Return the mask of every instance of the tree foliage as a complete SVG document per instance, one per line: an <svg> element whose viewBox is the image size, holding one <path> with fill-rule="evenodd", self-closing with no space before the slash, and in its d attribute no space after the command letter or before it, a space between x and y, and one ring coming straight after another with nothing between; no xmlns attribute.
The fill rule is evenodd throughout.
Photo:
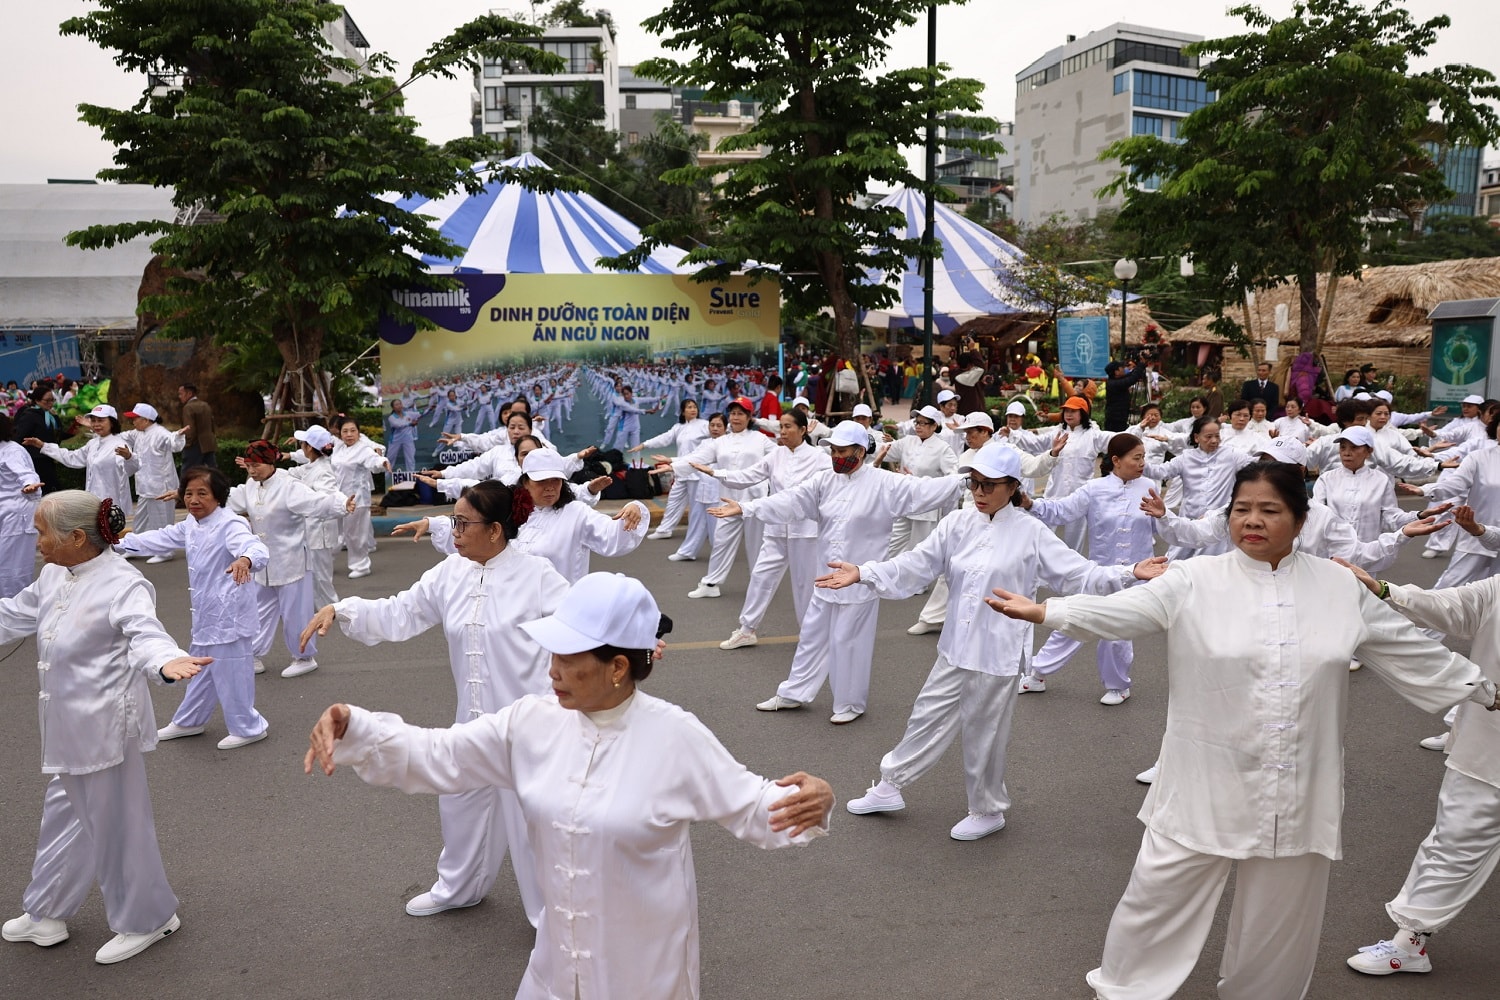
<svg viewBox="0 0 1500 1000"><path fill-rule="evenodd" d="M1246 23L1246 33L1197 43L1187 51L1208 61L1199 75L1218 99L1183 120L1176 143L1145 135L1116 143L1103 156L1119 159L1126 172L1108 189L1127 193L1121 224L1141 234L1140 246L1145 255L1191 253L1223 317L1224 304L1242 301L1244 292L1293 280L1298 284L1303 349L1317 349L1326 324L1317 295L1318 274L1357 275L1371 219L1410 218L1449 195L1432 153L1438 143L1488 145L1500 136L1500 119L1484 101L1500 98L1491 73L1469 65L1447 65L1413 73L1411 63L1424 57L1449 19L1441 16L1419 23L1392 0L1381 0L1368 8L1352 0L1298 0L1288 17L1277 20L1251 4L1230 9ZM1159 180L1159 190L1147 190L1135 182L1148 177Z"/></svg>
<svg viewBox="0 0 1500 1000"><path fill-rule="evenodd" d="M737 270L778 282L794 313L831 309L843 356L859 357L858 311L888 305L896 299L895 289L863 281L872 272L904 273L907 259L921 255L921 240L905 239L906 220L899 210L869 206L865 194L869 184L927 190L923 180L912 172L900 147L923 144L928 115L983 134L993 131L995 122L981 116L981 83L948 75L948 66L891 69L884 65L893 33L916 22L927 9L926 0L851 0L836 4L810 4L796 0L677 0L643 24L682 58L655 59L638 67L642 75L679 85L705 88L708 101L750 97L762 110L751 129L720 141L719 152L764 152L737 164L724 178L721 166L682 167L667 177L690 185L713 181L717 199L710 207L712 240L689 255L689 261L706 265L699 278L716 281ZM616 262L631 267L653 247L681 238L690 222L676 215L646 228L647 244ZM968 146L984 154L998 151L997 144L974 140ZM943 197L941 186L933 185L933 197Z"/></svg>
<svg viewBox="0 0 1500 1000"><path fill-rule="evenodd" d="M1500 231L1486 219L1472 216L1442 216L1428 219L1425 230L1395 234L1380 234L1374 239L1364 261L1372 266L1404 265L1443 260L1500 257Z"/></svg>
<svg viewBox="0 0 1500 1000"><path fill-rule="evenodd" d="M404 84L393 78L394 62L378 52L361 65L337 55L322 34L325 23L343 16L341 6L307 0L97 0L98 10L63 23L62 34L82 36L115 54L115 63L156 83L128 110L83 104L80 115L116 147L115 166L100 173L103 180L171 187L178 208L201 207L222 221L197 225L155 220L89 228L69 235L69 243L86 248L106 247L140 236L156 236L153 247L180 276L142 308L165 319L162 334L180 336L212 335L223 344L270 341L290 372L310 373L326 352L353 359L370 344L381 312L421 321L391 299L391 290L404 287L443 288L452 282L425 273L418 255L448 256L456 250L426 220L381 198L385 191L439 198L461 187L476 192L483 182L470 168L499 150L490 140L468 137L437 145L417 135L415 121L403 114L402 88L418 76L472 74L484 56L520 61L542 72L560 67L560 59L514 41L533 30L495 14L477 18L431 46ZM542 189L558 182L548 175L516 170L509 179Z"/></svg>

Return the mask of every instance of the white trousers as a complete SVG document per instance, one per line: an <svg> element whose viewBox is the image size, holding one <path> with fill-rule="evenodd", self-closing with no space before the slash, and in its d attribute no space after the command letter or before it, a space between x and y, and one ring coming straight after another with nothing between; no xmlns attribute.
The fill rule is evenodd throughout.
<svg viewBox="0 0 1500 1000"><path fill-rule="evenodd" d="M188 727L204 725L211 718L215 707L222 707L227 731L234 736L257 736L268 728L267 720L254 707L253 640L246 638L231 643L221 644L190 644L190 655L213 657L214 662L206 666L189 681L183 700L172 718L173 724Z"/></svg>
<svg viewBox="0 0 1500 1000"><path fill-rule="evenodd" d="M1448 566L1433 585L1434 590L1450 588L1485 579L1500 572L1500 557L1477 553L1455 552Z"/></svg>
<svg viewBox="0 0 1500 1000"><path fill-rule="evenodd" d="M56 774L46 786L38 845L30 882L23 895L23 910L32 917L68 920L80 910L96 881L101 888L109 927L117 933L148 933L166 924L176 911L178 900L167 881L158 844L143 756L135 742L127 740L122 763L87 775Z"/></svg>
<svg viewBox="0 0 1500 1000"><path fill-rule="evenodd" d="M1096 658L1099 677L1105 689L1123 690L1131 686L1130 668L1133 663L1133 643L1129 640L1104 640L1098 642ZM1054 630L1033 658L1031 669L1033 673L1044 676L1058 671L1066 664L1083 643Z"/></svg>
<svg viewBox="0 0 1500 1000"><path fill-rule="evenodd" d="M703 578L703 582L718 585L725 581L733 567L742 539L749 564L753 567L759 556L764 528L759 521L738 517L716 518L708 517L716 522L713 526L713 540L708 569Z"/></svg>
<svg viewBox="0 0 1500 1000"><path fill-rule="evenodd" d="M397 472L411 472L416 469L415 454L415 437L405 437L395 442L390 446L389 455L393 470Z"/></svg>
<svg viewBox="0 0 1500 1000"><path fill-rule="evenodd" d="M1397 926L1421 933L1437 933L1449 924L1484 886L1500 861L1500 789L1448 767L1441 785L1435 824L1418 849L1402 888L1385 908Z"/></svg>
<svg viewBox="0 0 1500 1000"><path fill-rule="evenodd" d="M763 536L759 553L747 585L746 596L739 620L742 629L757 631L766 611L784 576L790 570L793 602L799 629L814 590L814 579L818 575L820 546L818 538L795 538Z"/></svg>
<svg viewBox="0 0 1500 1000"><path fill-rule="evenodd" d="M1426 550L1445 554L1453 551L1459 532L1463 530L1454 525L1450 525L1438 531L1427 536L1424 547Z"/></svg>
<svg viewBox="0 0 1500 1000"><path fill-rule="evenodd" d="M175 520L175 500L160 500L142 497L136 503L131 529L136 533L142 533L171 526Z"/></svg>
<svg viewBox="0 0 1500 1000"><path fill-rule="evenodd" d="M33 532L0 533L0 598L13 597L32 583L35 575L37 533Z"/></svg>
<svg viewBox="0 0 1500 1000"><path fill-rule="evenodd" d="M370 555L375 546L370 506L358 506L354 511L344 514L341 520L341 531L342 541L347 550L347 563L349 572L368 572L371 565Z"/></svg>
<svg viewBox="0 0 1500 1000"><path fill-rule="evenodd" d="M1316 853L1278 859L1232 859L1197 852L1147 829L1125 892L1112 915L1101 964L1085 978L1100 1000L1163 1000L1174 996L1197 964L1232 866L1236 867L1236 885L1218 986L1220 1000L1300 1000L1305 997L1314 971L1325 908L1330 860Z"/></svg>
<svg viewBox="0 0 1500 1000"><path fill-rule="evenodd" d="M257 608L259 629L253 649L254 657L264 657L270 652L278 623L282 626L284 645L294 658L316 656L317 637L315 633L309 638L306 654L298 650L300 635L316 611L313 601L313 582L310 574L306 574L293 583L265 588L257 583Z"/></svg>
<svg viewBox="0 0 1500 1000"><path fill-rule="evenodd" d="M488 404L481 404L478 408L476 414L476 420L473 433L477 435L497 427L498 415L496 404L492 402Z"/></svg>
<svg viewBox="0 0 1500 1000"><path fill-rule="evenodd" d="M1004 779L1008 743L1021 675L997 676L954 667L940 653L916 699L902 739L880 762L881 778L900 788L914 781L936 764L960 732L969 812L986 816L1006 812L1011 805Z"/></svg>
<svg viewBox="0 0 1500 1000"><path fill-rule="evenodd" d="M918 520L907 517L898 517L893 520L891 535L885 559L889 560L900 554L913 548L928 537L937 526L937 520Z"/></svg>
<svg viewBox="0 0 1500 1000"><path fill-rule="evenodd" d="M949 591L945 575L939 575L933 585L927 601L917 618L919 622L941 625L946 622L946 607L949 595Z"/></svg>
<svg viewBox="0 0 1500 1000"><path fill-rule="evenodd" d="M814 597L806 610L788 678L778 688L777 695L806 704L817 696L826 677L830 680L834 713L849 711L863 713L866 708L879 605L878 599L854 604L837 604Z"/></svg>
<svg viewBox="0 0 1500 1000"><path fill-rule="evenodd" d="M435 902L460 906L477 902L489 892L508 851L528 921L536 927L542 913L543 899L535 871L535 863L519 801L512 791L486 787L462 793L439 796L439 812L443 846L437 863L438 877L430 890Z"/></svg>
<svg viewBox="0 0 1500 1000"><path fill-rule="evenodd" d="M665 533L670 533L676 528L689 508L689 494L692 483L675 477L668 494L663 515L656 530Z"/></svg>
<svg viewBox="0 0 1500 1000"><path fill-rule="evenodd" d="M684 538L677 551L680 555L695 558L700 557L704 544L711 545L714 530L718 520L708 513L708 509L715 504L693 500L690 504L687 529Z"/></svg>
<svg viewBox="0 0 1500 1000"><path fill-rule="evenodd" d="M313 582L313 601L314 610L337 602L338 598L333 586L333 562L336 548L322 549L308 548L310 575Z"/></svg>

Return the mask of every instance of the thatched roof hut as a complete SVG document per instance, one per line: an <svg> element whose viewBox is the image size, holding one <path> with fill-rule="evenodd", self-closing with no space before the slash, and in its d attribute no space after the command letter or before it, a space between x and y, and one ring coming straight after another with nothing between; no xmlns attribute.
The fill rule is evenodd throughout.
<svg viewBox="0 0 1500 1000"><path fill-rule="evenodd" d="M1428 371L1431 330L1427 315L1439 302L1500 296L1500 258L1480 258L1365 269L1359 277L1340 277L1323 351L1335 379L1340 369L1372 361L1384 371L1404 375L1422 375ZM1294 282L1257 292L1252 308L1230 310L1230 315L1246 327L1256 347L1253 358L1242 359L1234 352L1224 352L1224 379L1246 377L1264 350L1265 337L1274 335L1276 305L1288 305L1291 330L1280 339L1282 356L1298 353L1298 294ZM1167 342L1221 345L1227 342L1208 329L1211 313L1165 336ZM1319 280L1319 300L1327 302L1327 278Z"/></svg>

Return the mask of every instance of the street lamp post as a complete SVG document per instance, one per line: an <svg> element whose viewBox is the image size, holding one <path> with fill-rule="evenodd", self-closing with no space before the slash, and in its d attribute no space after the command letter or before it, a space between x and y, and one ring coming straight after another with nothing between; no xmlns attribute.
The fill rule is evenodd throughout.
<svg viewBox="0 0 1500 1000"><path fill-rule="evenodd" d="M1122 282L1121 317L1121 335L1120 356L1123 360L1125 353L1127 335L1126 328L1128 293L1129 282L1137 276L1138 266L1134 260L1127 258L1118 259L1114 266L1114 275Z"/></svg>
<svg viewBox="0 0 1500 1000"><path fill-rule="evenodd" d="M934 278L935 208L932 188L935 183L936 161L936 122L933 107L934 87L930 74L927 85L928 111L925 142L925 179L927 187L921 263L923 276L923 363L924 373L920 398L923 403L935 403L934 378L934 346L933 323L934 301ZM929 74L934 73L937 62L937 4L931 2L928 7L928 40L927 63Z"/></svg>

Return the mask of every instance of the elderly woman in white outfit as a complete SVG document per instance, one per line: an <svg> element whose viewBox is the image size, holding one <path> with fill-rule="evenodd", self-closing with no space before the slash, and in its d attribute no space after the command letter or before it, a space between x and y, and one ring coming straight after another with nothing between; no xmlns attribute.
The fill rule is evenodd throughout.
<svg viewBox="0 0 1500 1000"><path fill-rule="evenodd" d="M340 536L347 553L348 577L352 580L369 576L371 571L371 555L375 547L371 516L372 474L392 471L390 462L374 443L362 434L357 421L352 417L343 417L337 424L338 438L329 457L339 492L355 497L355 509L343 516L340 526Z"/></svg>
<svg viewBox="0 0 1500 1000"><path fill-rule="evenodd" d="M83 906L96 880L100 885L109 925L117 934L94 955L101 965L126 960L178 929L177 900L167 881L155 831L143 754L156 746L156 733L148 684L192 678L209 659L189 656L166 634L157 617L152 584L111 549L126 521L112 501L69 489L44 497L35 514L39 550L46 563L37 580L15 596L0 601L0 643L35 635L37 642L42 771L48 775L37 852L21 915L3 924L3 940L52 946L69 938L66 922Z"/></svg>
<svg viewBox="0 0 1500 1000"><path fill-rule="evenodd" d="M1221 424L1211 417L1201 416L1192 423L1187 439L1188 448L1166 462L1147 464L1144 474L1148 479L1159 481L1180 479L1182 497L1181 516L1189 520L1197 519L1226 503L1238 470L1256 460L1256 453L1221 447ZM1227 550L1227 541L1199 549L1172 547L1167 554L1170 559L1177 560L1201 554L1217 554Z"/></svg>
<svg viewBox="0 0 1500 1000"><path fill-rule="evenodd" d="M1009 616L1059 629L1079 638L1121 639L1166 632L1170 699L1159 773L1140 812L1146 830L1130 881L1111 921L1101 966L1086 978L1101 1000L1152 1000L1173 996L1199 959L1231 867L1236 868L1236 890L1217 992L1223 1000L1294 1000L1305 996L1315 966L1331 861L1341 856L1343 728L1347 713L1349 660L1356 656L1407 700L1437 713L1470 697L1487 707L1496 704L1496 689L1477 666L1424 636L1335 564L1294 549L1309 506L1301 474L1284 463L1257 463L1238 474L1228 519L1235 550L1176 563L1159 579L1112 595L1055 598L1042 605L1002 590L990 604Z"/></svg>
<svg viewBox="0 0 1500 1000"><path fill-rule="evenodd" d="M689 833L693 821L715 821L741 839L766 849L805 844L826 832L834 797L826 782L801 772L772 781L747 771L693 715L636 688L649 675L663 619L645 586L625 576L595 573L575 583L552 616L522 624L521 630L550 654L550 696L529 695L502 709L442 731L405 725L400 718L337 703L325 711L313 731L305 766L332 774L335 763L350 765L367 782L414 792L449 794L498 789L514 791L530 832L545 906L517 1000L608 997L697 1000L699 967L696 887Z"/></svg>
<svg viewBox="0 0 1500 1000"><path fill-rule="evenodd" d="M167 527L174 522L179 490L179 484L174 455L184 449L188 427L173 433L160 425L158 412L151 404L139 403L122 416L133 421L133 429L122 433L125 444L116 451L125 460L135 459L138 464L134 474L137 496L136 509L131 527L133 532L145 532ZM158 563L170 560L173 554L150 556L148 563Z"/></svg>
<svg viewBox="0 0 1500 1000"><path fill-rule="evenodd" d="M1089 401L1075 395L1062 403L1060 429L1067 434L1067 441L1047 482L1045 496L1050 500L1063 500L1097 475L1099 460L1113 434L1092 424ZM1079 519L1069 523L1062 529L1062 538L1077 551L1082 552L1087 532L1086 521Z"/></svg>
<svg viewBox="0 0 1500 1000"><path fill-rule="evenodd" d="M313 584L314 607L320 607L338 600L333 584L333 560L339 546L339 531L342 518L357 511L358 498L341 490L333 463L329 458L335 443L333 435L322 425L312 424L307 429L294 431L293 437L300 445L299 451L287 456L298 463L286 471L289 476L302 482L319 494L351 497L356 504L337 520L321 520L309 519L305 522L309 563Z"/></svg>
<svg viewBox="0 0 1500 1000"><path fill-rule="evenodd" d="M138 466L137 459L125 459L116 451L124 443L116 410L107 404L96 405L84 418L95 435L77 450L65 449L56 444L29 437L20 442L25 446L40 449L41 454L65 466L85 469L85 490L101 499L109 498L128 518L133 511L129 479Z"/></svg>
<svg viewBox="0 0 1500 1000"><path fill-rule="evenodd" d="M0 598L13 597L32 582L35 562L36 531L34 517L37 503L41 498L42 484L30 456L21 445L12 441L13 421L8 414L0 412Z"/></svg>
<svg viewBox="0 0 1500 1000"><path fill-rule="evenodd" d="M897 440L884 450L884 462L895 465L899 473L924 478L946 477L955 474L958 468L958 455L945 437L939 436L938 431L944 420L943 414L934 406L925 406L915 415L913 433ZM895 520L886 554L887 559L915 547L935 529L941 517L952 509L950 505L899 517Z"/></svg>
<svg viewBox="0 0 1500 1000"><path fill-rule="evenodd" d="M344 634L367 645L407 640L440 625L446 638L457 697L455 725L504 709L524 696L547 692L547 654L516 626L558 610L569 584L547 560L514 544L517 491L491 480L470 487L456 503L452 523L452 555L425 573L411 588L385 600L349 598L319 610L303 632L304 642L314 634L325 635L336 620ZM486 786L438 798L443 847L437 863L438 877L431 889L405 904L410 916L426 916L479 903L491 889L508 849L525 911L534 926L541 917L542 899L525 823L514 791Z"/></svg>
<svg viewBox="0 0 1500 1000"><path fill-rule="evenodd" d="M951 502L960 485L957 475L935 479L906 476L864 464L863 459L870 442L870 433L853 419L840 422L829 438L834 466L779 494L762 499L726 503L711 510L714 516L772 523L817 519L821 563L844 562L863 563L884 555L894 518ZM799 708L811 701L829 678L833 699L832 724L843 725L860 718L866 708L879 602L874 593L864 589L815 590L805 615L788 678L779 686L775 695L755 706L763 712Z"/></svg>
<svg viewBox="0 0 1500 1000"><path fill-rule="evenodd" d="M710 436L709 423L700 417L698 403L692 399L683 399L679 407L679 421L662 434L654 436L628 450L631 454L650 448L662 448L670 446L676 449L678 455L688 455ZM692 512L691 503L697 475L682 477L674 476L664 512L657 529L648 534L647 538L662 539L670 537L682 518ZM659 463L669 461L664 455L654 455L653 459Z"/></svg>
<svg viewBox="0 0 1500 1000"><path fill-rule="evenodd" d="M1008 741L1019 682L1032 646L1031 626L989 613L983 602L997 586L1033 596L1040 585L1057 592L1108 592L1161 574L1166 560L1149 558L1132 566L1100 566L1079 555L1036 519L1016 509L1022 475L1021 456L1015 449L993 442L968 455L962 467L975 503L942 521L935 532L914 549L885 561L856 565L845 561L817 581L820 588L868 587L884 599L906 599L942 573L950 580L947 618L938 645L938 657L916 701L903 738L880 762L881 779L866 795L847 804L853 814L899 811L906 806L899 790L931 769L961 731L969 814L949 831L955 840L977 840L1003 828L1010 800L1004 779Z"/></svg>
<svg viewBox="0 0 1500 1000"><path fill-rule="evenodd" d="M726 409L729 431L720 437L708 439L692 453L680 456L671 463L674 474L692 472L694 463L730 473L750 468L772 451L775 446L771 440L750 425L755 410L749 400L741 397L731 401ZM698 585L688 596L692 598L716 598L721 596L720 587L731 571L742 540L751 568L758 559L762 538L762 524L733 518L716 520L712 529L712 543L708 568ZM719 496L735 501L758 499L767 495L768 488L763 482L739 489L724 488ZM720 485L717 481L709 481L703 487Z"/></svg>

